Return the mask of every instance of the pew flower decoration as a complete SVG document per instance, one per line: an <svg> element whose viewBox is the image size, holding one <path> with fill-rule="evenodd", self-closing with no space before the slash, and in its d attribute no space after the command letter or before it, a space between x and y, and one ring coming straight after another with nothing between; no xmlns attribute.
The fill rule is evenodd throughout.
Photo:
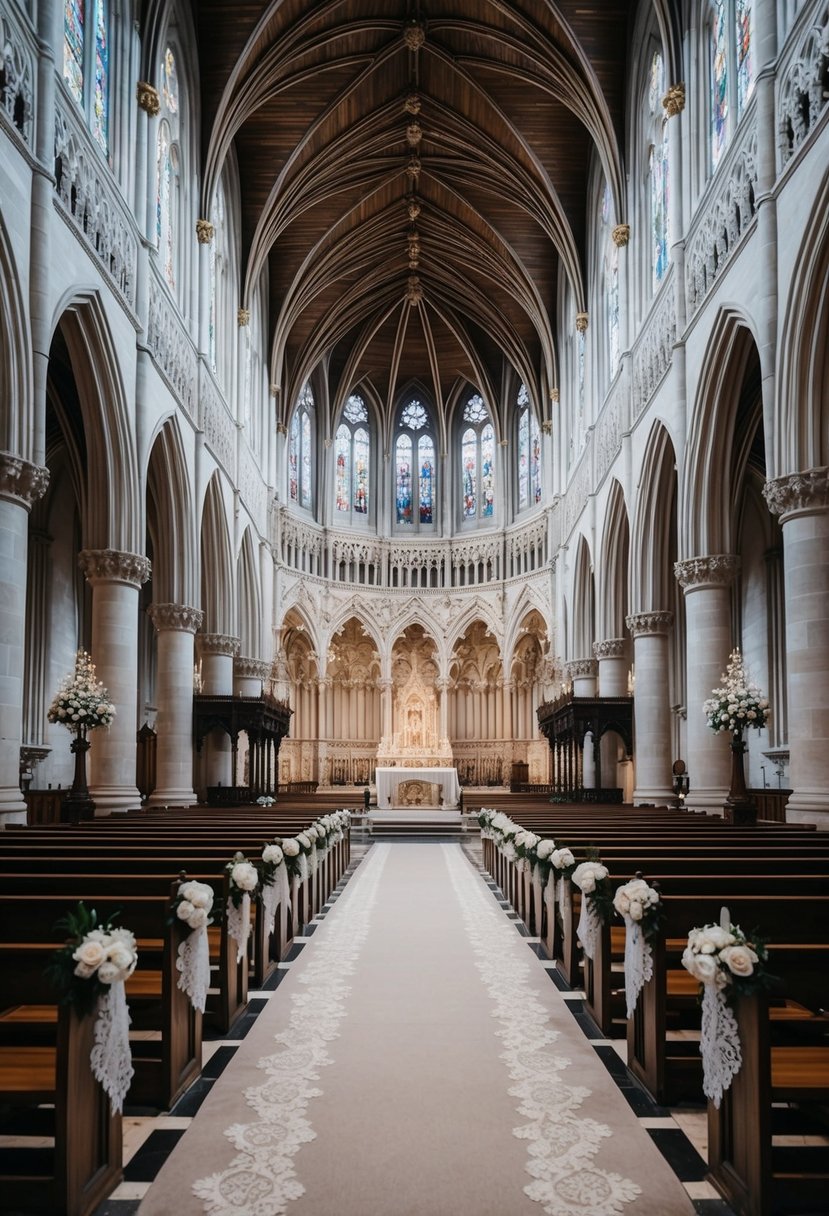
<svg viewBox="0 0 829 1216"><path fill-rule="evenodd" d="M255 895L259 882L259 874L256 868L241 852L237 852L225 868L228 875L229 892L226 910L229 934L237 942L237 962L242 962L250 933L251 919L251 898Z"/></svg>
<svg viewBox="0 0 829 1216"><path fill-rule="evenodd" d="M95 1011L94 1041L90 1056L90 1064L93 1074L109 1097L115 1112L120 1112L133 1075L129 1037L130 1020L124 985L135 969L138 957L135 937L129 930L113 926L114 916L100 924L96 910L88 909L82 902L55 925L57 929L66 933L67 942L54 956L48 972L61 993L61 1002L71 1004L80 1015Z"/></svg>
<svg viewBox="0 0 829 1216"><path fill-rule="evenodd" d="M571 875L572 881L582 892L581 909L577 932L586 956L590 959L594 957L599 934L603 923L608 923L612 914L612 894L607 869L598 859L592 858L576 866Z"/></svg>
<svg viewBox="0 0 829 1216"><path fill-rule="evenodd" d="M256 800L257 805L264 807L269 807L274 805L275 800L272 796L264 795L260 795Z"/></svg>
<svg viewBox="0 0 829 1216"><path fill-rule="evenodd" d="M653 978L653 953L651 943L658 933L663 914L659 891L640 876L617 888L613 901L613 906L618 915L624 920L626 929L624 967L627 1018L631 1018L634 1014L639 995L645 983Z"/></svg>
<svg viewBox="0 0 829 1216"><path fill-rule="evenodd" d="M492 820L496 813L493 809L481 808L476 818L481 831L481 835L483 839L493 839L492 824Z"/></svg>
<svg viewBox="0 0 829 1216"><path fill-rule="evenodd" d="M74 672L66 676L59 688L47 713L47 717L50 722L63 725L80 737L85 737L87 731L100 727L109 727L113 720L116 710L104 685L96 679L95 668L88 653L80 649L76 655Z"/></svg>
<svg viewBox="0 0 829 1216"><path fill-rule="evenodd" d="M286 907L290 902L290 887L284 849L278 842L265 845L261 856L262 866L262 906L268 935L274 931L276 910L281 902Z"/></svg>
<svg viewBox="0 0 829 1216"><path fill-rule="evenodd" d="M181 883L173 903L173 909L176 919L183 922L191 931L180 943L177 950L176 968L179 972L178 987L185 992L194 1008L204 1014L210 981L209 947L207 932L214 899L213 888L207 884L190 880Z"/></svg>
<svg viewBox="0 0 829 1216"><path fill-rule="evenodd" d="M701 985L702 1013L700 1050L703 1064L703 1091L718 1109L723 1096L741 1067L742 1059L738 1028L731 1005L738 996L750 994L769 985L770 979L766 971L767 953L765 945L755 937L750 938L737 926L731 924L729 910L723 907L719 925L711 924L691 930L681 963Z"/></svg>
<svg viewBox="0 0 829 1216"><path fill-rule="evenodd" d="M733 651L725 674L721 678L724 684L712 691L712 696L702 705L709 727L716 732L730 732L734 741L742 741L743 731L750 728L762 729L767 723L770 710L769 701L762 696L759 686L749 680L739 649Z"/></svg>

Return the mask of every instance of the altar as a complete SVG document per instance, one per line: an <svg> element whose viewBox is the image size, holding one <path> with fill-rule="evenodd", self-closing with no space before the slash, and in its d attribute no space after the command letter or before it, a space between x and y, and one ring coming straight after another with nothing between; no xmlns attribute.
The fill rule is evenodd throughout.
<svg viewBox="0 0 829 1216"><path fill-rule="evenodd" d="M414 780L439 785L441 790L443 808L452 808L458 805L460 794L460 784L456 767L412 767L396 766L376 768L377 808L385 808L396 805L395 792L401 783Z"/></svg>

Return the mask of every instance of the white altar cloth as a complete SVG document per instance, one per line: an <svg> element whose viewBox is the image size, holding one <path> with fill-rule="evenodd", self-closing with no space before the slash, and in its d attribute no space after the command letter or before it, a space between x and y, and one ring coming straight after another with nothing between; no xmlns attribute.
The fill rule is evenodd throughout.
<svg viewBox="0 0 829 1216"><path fill-rule="evenodd" d="M377 804L379 808L395 805L394 796L398 785L402 782L410 780L418 780L441 785L443 804L445 808L457 806L460 794L460 785L456 767L425 768L405 767L378 767L375 772L377 795Z"/></svg>

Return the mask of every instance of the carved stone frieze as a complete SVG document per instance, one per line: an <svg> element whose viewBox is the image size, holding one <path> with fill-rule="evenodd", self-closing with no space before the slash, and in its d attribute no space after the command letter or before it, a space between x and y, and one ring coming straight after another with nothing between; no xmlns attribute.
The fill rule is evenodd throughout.
<svg viewBox="0 0 829 1216"><path fill-rule="evenodd" d="M19 457L7 452L0 452L0 498L9 499L18 502L28 510L45 492L48 486L50 475L48 468L35 465Z"/></svg>
<svg viewBox="0 0 829 1216"><path fill-rule="evenodd" d="M596 660L624 658L626 653L626 639L622 638L614 638L597 642L593 644L593 650Z"/></svg>
<svg viewBox="0 0 829 1216"><path fill-rule="evenodd" d="M78 556L78 563L84 574L89 584L117 582L139 587L151 576L151 564L149 559L142 555L108 549L101 550L82 550Z"/></svg>
<svg viewBox="0 0 829 1216"><path fill-rule="evenodd" d="M201 218L196 220L196 231L197 239L200 244L211 244L214 233L214 226L208 219Z"/></svg>
<svg viewBox="0 0 829 1216"><path fill-rule="evenodd" d="M204 613L195 607L173 603L151 604L147 611L156 632L169 631L189 632L195 634L203 622Z"/></svg>
<svg viewBox="0 0 829 1216"><path fill-rule="evenodd" d="M777 90L778 102L777 126L780 162L783 167L815 128L829 100L829 5L823 4L815 20L807 26L801 36L800 41L788 65L782 68Z"/></svg>
<svg viewBox="0 0 829 1216"><path fill-rule="evenodd" d="M632 637L643 636L665 635L669 632L673 624L674 617L672 611L661 611L660 610L629 615L625 620Z"/></svg>
<svg viewBox="0 0 829 1216"><path fill-rule="evenodd" d="M614 243L617 247L624 247L628 245L630 238L630 224L618 224L612 229L611 236Z"/></svg>
<svg viewBox="0 0 829 1216"><path fill-rule="evenodd" d="M158 115L160 111L160 97L158 91L153 85L146 81L138 81L136 88L136 98L140 109L144 111L150 117L154 117Z"/></svg>
<svg viewBox="0 0 829 1216"><path fill-rule="evenodd" d="M597 676L598 672L598 664L595 658L580 658L582 659L573 660L566 663L566 670L567 674L570 679L586 678L593 678Z"/></svg>
<svg viewBox="0 0 829 1216"><path fill-rule="evenodd" d="M796 514L819 512L829 509L829 467L819 467L798 472L768 481L764 486L763 493L770 511L784 519Z"/></svg>
<svg viewBox="0 0 829 1216"><path fill-rule="evenodd" d="M35 90L34 85L36 75L35 62L31 49L21 35L12 12L5 12L0 9L0 106L11 124L28 145L32 145Z"/></svg>
<svg viewBox="0 0 829 1216"><path fill-rule="evenodd" d="M216 634L197 634L197 646L200 654L214 654L237 657L239 653L240 645L240 639L234 635Z"/></svg>
<svg viewBox="0 0 829 1216"><path fill-rule="evenodd" d="M685 590L708 586L729 586L739 569L740 559L737 555L721 555L703 556L676 562L674 566L675 576Z"/></svg>
<svg viewBox="0 0 829 1216"><path fill-rule="evenodd" d="M271 664L263 660L245 656L236 656L234 660L234 677L265 681L271 676Z"/></svg>

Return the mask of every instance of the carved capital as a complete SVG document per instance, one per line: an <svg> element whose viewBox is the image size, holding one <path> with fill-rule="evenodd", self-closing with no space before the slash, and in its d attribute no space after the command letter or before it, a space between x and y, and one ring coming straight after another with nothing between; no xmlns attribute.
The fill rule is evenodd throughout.
<svg viewBox="0 0 829 1216"><path fill-rule="evenodd" d="M580 312L576 314L575 325L577 332L581 333L585 333L588 327L589 316L587 312Z"/></svg>
<svg viewBox="0 0 829 1216"><path fill-rule="evenodd" d="M203 611L190 606L172 603L150 605L147 611L154 627L157 632L168 631L186 632L195 634L203 622Z"/></svg>
<svg viewBox="0 0 829 1216"><path fill-rule="evenodd" d="M626 639L622 638L613 638L604 640L593 644L593 650L596 660L625 658L626 649Z"/></svg>
<svg viewBox="0 0 829 1216"><path fill-rule="evenodd" d="M50 474L48 468L35 465L7 452L0 452L0 498L11 500L21 505L27 510L45 493L49 482Z"/></svg>
<svg viewBox="0 0 829 1216"><path fill-rule="evenodd" d="M595 678L598 673L598 664L596 660L592 658L581 658L583 659L572 660L566 664L566 671L570 679L585 678Z"/></svg>
<svg viewBox="0 0 829 1216"><path fill-rule="evenodd" d="M550 388L550 399L552 403L558 403L560 400L560 390L557 388Z"/></svg>
<svg viewBox="0 0 829 1216"><path fill-rule="evenodd" d="M270 386L270 393L271 397L276 398L280 396L281 392L281 388L278 384L272 383Z"/></svg>
<svg viewBox="0 0 829 1216"><path fill-rule="evenodd" d="M196 224L196 231L197 239L200 244L210 244L213 238L214 232L214 226L208 219L197 219Z"/></svg>
<svg viewBox="0 0 829 1216"><path fill-rule="evenodd" d="M106 549L104 550L82 550L78 556L78 563L89 583L93 585L100 583L122 583L139 587L149 579L151 572L151 563L144 555Z"/></svg>
<svg viewBox="0 0 829 1216"><path fill-rule="evenodd" d="M679 82L668 89L662 100L662 104L667 116L670 117L679 115L685 109L686 93L684 82Z"/></svg>
<svg viewBox="0 0 829 1216"><path fill-rule="evenodd" d="M236 636L220 634L197 634L197 642L199 653L203 655L212 654L237 657L240 647L240 639Z"/></svg>
<svg viewBox="0 0 829 1216"><path fill-rule="evenodd" d="M403 36L405 44L411 51L417 51L424 45L426 38L425 28L422 23L414 21L409 23L405 26Z"/></svg>
<svg viewBox="0 0 829 1216"><path fill-rule="evenodd" d="M407 97L404 106L405 112L414 116L418 115L421 110L422 104L420 96L416 93L410 93Z"/></svg>
<svg viewBox="0 0 829 1216"><path fill-rule="evenodd" d="M630 237L630 224L618 224L612 229L611 236L614 243L617 247L625 247L629 243Z"/></svg>
<svg viewBox="0 0 829 1216"><path fill-rule="evenodd" d="M740 560L737 555L721 555L698 557L676 562L674 568L676 577L682 587L687 590L711 586L730 586L739 568Z"/></svg>
<svg viewBox="0 0 829 1216"><path fill-rule="evenodd" d="M673 613L669 611L653 611L630 615L625 620L632 637L645 636L666 635L670 630L673 624Z"/></svg>
<svg viewBox="0 0 829 1216"><path fill-rule="evenodd" d="M283 422L277 422L276 427L277 433L281 435L287 435L287 425Z"/></svg>
<svg viewBox="0 0 829 1216"><path fill-rule="evenodd" d="M548 436L552 434L552 421L548 419L541 422L541 429L542 433Z"/></svg>
<svg viewBox="0 0 829 1216"><path fill-rule="evenodd" d="M251 657L234 657L234 677L256 679L265 682L271 675L271 663Z"/></svg>
<svg viewBox="0 0 829 1216"><path fill-rule="evenodd" d="M797 514L821 512L829 509L829 467L819 467L791 474L768 481L764 486L763 493L771 513L781 516L781 522L787 518Z"/></svg>
<svg viewBox="0 0 829 1216"><path fill-rule="evenodd" d="M147 113L149 117L156 117L160 111L160 99L159 94L155 87L148 82L144 81L138 81L136 88L136 98L140 109Z"/></svg>
<svg viewBox="0 0 829 1216"><path fill-rule="evenodd" d="M250 322L250 310L246 308L239 308L237 311L237 323L239 327L247 327Z"/></svg>

